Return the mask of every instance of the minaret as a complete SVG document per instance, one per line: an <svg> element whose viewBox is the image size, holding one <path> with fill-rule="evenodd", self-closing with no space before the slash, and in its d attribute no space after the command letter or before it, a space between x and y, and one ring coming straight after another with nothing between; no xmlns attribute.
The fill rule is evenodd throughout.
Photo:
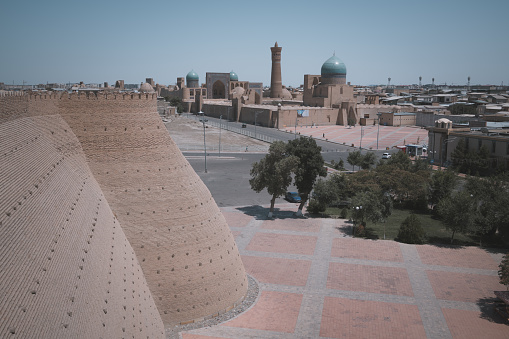
<svg viewBox="0 0 509 339"><path fill-rule="evenodd" d="M282 90L281 67L281 51L282 47L278 47L277 41L274 46L275 47L271 47L272 57L271 83L270 98L278 98L282 97Z"/></svg>

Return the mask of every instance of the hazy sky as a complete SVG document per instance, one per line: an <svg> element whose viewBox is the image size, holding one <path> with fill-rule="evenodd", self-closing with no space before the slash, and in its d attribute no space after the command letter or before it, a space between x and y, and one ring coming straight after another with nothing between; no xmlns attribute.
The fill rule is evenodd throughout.
<svg viewBox="0 0 509 339"><path fill-rule="evenodd" d="M303 83L303 74L320 74L320 67L334 52L347 66L347 80L354 84L386 84L389 76L392 84L414 84L421 75L423 84L430 83L434 76L436 84L465 84L469 75L473 84L509 84L509 0L373 1L311 0L303 1L243 1L200 0L164 1L97 1L93 0L29 1L4 1L0 6L0 81L9 84L59 82L111 83L122 78L127 83L139 83L151 76L157 84L174 84L178 76L185 76L192 68L200 77L200 82L205 82L205 72L236 72L241 80L270 84L271 59L270 48L277 41L282 48L282 79L284 85L298 86Z"/></svg>

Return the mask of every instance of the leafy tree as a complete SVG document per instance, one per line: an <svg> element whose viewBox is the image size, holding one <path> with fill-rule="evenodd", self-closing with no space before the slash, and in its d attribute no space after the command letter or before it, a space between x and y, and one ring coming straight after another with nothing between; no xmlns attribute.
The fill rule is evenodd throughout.
<svg viewBox="0 0 509 339"><path fill-rule="evenodd" d="M438 214L445 224L446 229L452 232L451 235L451 244L453 243L455 234L457 232L465 234L473 228L475 215L474 216L473 200L469 193L465 191L463 191L443 198L439 201L437 209L438 210Z"/></svg>
<svg viewBox="0 0 509 339"><path fill-rule="evenodd" d="M448 169L444 171L435 171L432 175L428 186L429 188L429 201L433 208L443 199L447 198L451 195L453 190L456 186L458 181L458 177L454 171Z"/></svg>
<svg viewBox="0 0 509 339"><path fill-rule="evenodd" d="M398 233L397 240L405 243L414 244L420 244L424 243L425 239L425 233L418 218L417 218L415 214L412 214L403 221L401 225Z"/></svg>
<svg viewBox="0 0 509 339"><path fill-rule="evenodd" d="M337 169L335 170L343 171L345 170L344 166L344 162L343 159L341 159L337 162L336 163L333 159L331 162L332 168Z"/></svg>
<svg viewBox="0 0 509 339"><path fill-rule="evenodd" d="M412 164L412 162L409 156L405 153L400 151L393 154L390 159L389 158L385 165L393 165L401 169L405 170L409 170Z"/></svg>
<svg viewBox="0 0 509 339"><path fill-rule="evenodd" d="M506 286L506 287L509 291L509 253L508 252L503 258L499 266L499 269L498 274L500 279L500 283Z"/></svg>
<svg viewBox="0 0 509 339"><path fill-rule="evenodd" d="M356 216L360 218L362 223L365 219L375 223L382 222L384 219L384 207L382 204L382 196L372 191L367 191L365 192L361 192L355 195L352 199L352 205L355 209ZM359 206L359 211L355 208ZM362 205L362 209L360 208Z"/></svg>
<svg viewBox="0 0 509 339"><path fill-rule="evenodd" d="M294 180L301 199L297 214L298 216L302 215L302 210L309 197L318 176L325 177L327 172L324 166L324 160L321 154L321 147L317 145L315 139L306 137L300 137L300 138L289 141L287 145L287 153L291 155L296 156L299 160L299 166L295 168L294 174L295 172Z"/></svg>
<svg viewBox="0 0 509 339"><path fill-rule="evenodd" d="M277 141L270 145L268 154L258 162L254 163L250 172L251 178L249 181L252 189L258 193L266 188L268 192L272 197L271 201L271 205L268 217L272 217L276 198L284 195L292 180L291 174L299 164L298 157L287 154L286 145L283 141Z"/></svg>
<svg viewBox="0 0 509 339"><path fill-rule="evenodd" d="M376 161L376 155L372 152L368 152L361 156L360 165L360 167L364 170L368 170L375 165Z"/></svg>
<svg viewBox="0 0 509 339"><path fill-rule="evenodd" d="M474 227L474 233L479 236L479 241L481 247L482 245L482 239L487 235L494 234L498 231L501 235L505 235L509 234L509 202L509 184L507 175L501 176L485 178L471 177L467 178L466 188L473 200L473 209L475 210Z"/></svg>
<svg viewBox="0 0 509 339"><path fill-rule="evenodd" d="M344 174L334 173L325 179L318 179L315 185L314 184L313 196L308 207L308 211L315 213L324 212L326 208L335 202L347 200L350 195L347 189L347 180Z"/></svg>
<svg viewBox="0 0 509 339"><path fill-rule="evenodd" d="M182 113L184 109L182 102L182 100L178 97L173 97L167 96L166 95L165 100L170 103L170 106L176 107L177 113Z"/></svg>
<svg viewBox="0 0 509 339"><path fill-rule="evenodd" d="M351 165L352 165L354 172L355 170L355 166L356 166L360 167L362 159L362 155L360 151L357 150L357 151L350 152L347 158L347 162Z"/></svg>

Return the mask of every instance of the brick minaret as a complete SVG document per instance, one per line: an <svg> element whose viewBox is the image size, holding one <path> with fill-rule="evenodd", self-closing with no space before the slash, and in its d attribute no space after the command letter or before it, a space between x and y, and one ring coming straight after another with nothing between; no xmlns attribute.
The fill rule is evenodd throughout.
<svg viewBox="0 0 509 339"><path fill-rule="evenodd" d="M282 47L278 47L277 41L274 47L271 47L272 57L271 85L270 96L272 98L278 98L282 97L282 90L281 67L281 51Z"/></svg>

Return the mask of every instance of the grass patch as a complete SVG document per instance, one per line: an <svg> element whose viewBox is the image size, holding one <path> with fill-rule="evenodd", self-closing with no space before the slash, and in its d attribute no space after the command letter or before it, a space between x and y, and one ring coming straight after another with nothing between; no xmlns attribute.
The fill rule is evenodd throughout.
<svg viewBox="0 0 509 339"><path fill-rule="evenodd" d="M375 224L371 222L366 222L366 237L373 239L384 239L384 225L385 227L385 238L389 240L393 240L397 237L401 224L412 212L412 210L395 208L385 224L381 223ZM425 231L428 243L433 243L450 244L451 232L447 231L443 223L439 220L435 218L432 214L414 211L415 216L416 215ZM476 241L470 237L462 234L456 233L454 241L454 245L479 245ZM328 207L324 213L325 214L331 216L339 216L342 208ZM351 211L349 211L349 217L351 217Z"/></svg>

